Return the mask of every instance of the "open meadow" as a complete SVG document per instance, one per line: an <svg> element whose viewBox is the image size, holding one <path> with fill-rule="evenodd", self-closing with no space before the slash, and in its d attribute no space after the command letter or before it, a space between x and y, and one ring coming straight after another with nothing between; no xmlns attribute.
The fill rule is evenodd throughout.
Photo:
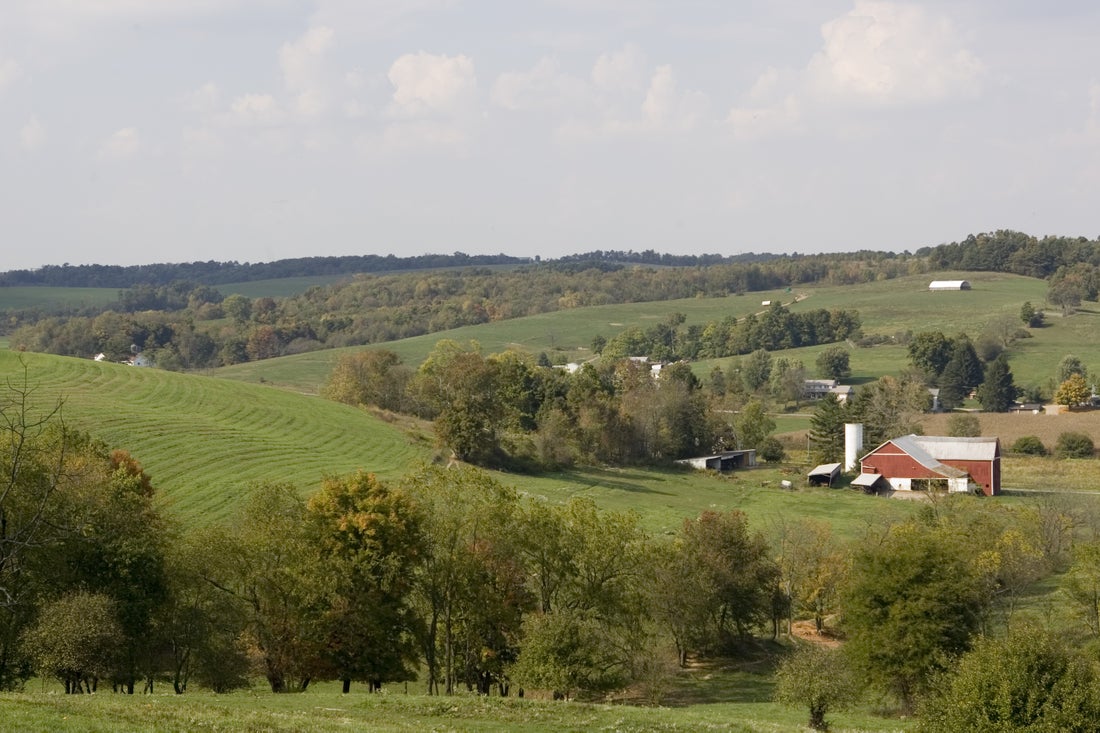
<svg viewBox="0 0 1100 733"><path fill-rule="evenodd" d="M731 733L775 733L804 730L806 712L770 702L771 688L766 677L708 669L687 673L668 682L666 703L658 706L571 702L467 695L429 697L395 685L374 696L359 688L344 696L335 685L318 685L303 693L276 695L260 690L219 695L202 692L129 696L106 693L72 696L37 691L0 694L0 716L5 732L85 733L95 731L169 732L214 731L221 733L286 733L361 730L383 733L434 731L546 731L723 731ZM830 715L833 732L914 730L916 721L877 715L870 705Z"/></svg>
<svg viewBox="0 0 1100 733"><path fill-rule="evenodd" d="M407 365L419 365L440 339L452 339L461 343L477 340L485 354L515 349L535 354L544 352L554 361L582 361L591 357L590 343L597 334L610 338L629 327L647 328L677 312L686 315L685 325L700 325L729 316L740 317L761 311L765 300L781 301L795 311L841 308L858 310L865 333L889 336L906 331L939 330L951 336L964 331L975 338L990 324L1006 317L1016 318L1023 301L1042 306L1047 286L1044 280L996 273L945 273L944 277L968 278L974 286L970 291L930 293L926 288L930 276L921 275L848 286L807 287L716 298L701 298L580 308L465 327L372 346L395 351ZM1086 308L1067 318L1048 310L1048 326L1032 330L1032 338L1019 340L1007 351L1017 384L1047 384L1062 356L1071 352L1088 364L1100 364L1100 344L1086 334L1094 332L1098 314ZM224 367L214 371L217 376L243 381L264 382L304 392L316 392L341 354L367 347L347 347ZM862 383L905 369L909 361L903 344L851 349L852 383ZM781 351L774 354L800 360L812 371L815 358L827 345ZM692 368L700 377L737 357L697 361Z"/></svg>
<svg viewBox="0 0 1100 733"><path fill-rule="evenodd" d="M224 519L254 482L287 482L310 494L327 474L344 474L362 469L394 481L418 463L438 458L429 425L406 424L401 428L367 412L311 396L265 386L64 357L0 351L0 374L21 381L24 360L35 406L44 407L63 398L65 422L132 453L147 468L169 512L188 524L203 524ZM605 508L638 513L644 526L652 532L670 531L705 509L742 509L759 530L805 511L830 521L839 534L850 537L879 512L907 512L908 505L875 501L851 492L807 488L799 468L764 467L727 476L687 470L630 468L582 468L560 473L534 476L496 472L497 479L529 495L560 503L574 496L588 496ZM797 490L779 489L783 479L792 480Z"/></svg>

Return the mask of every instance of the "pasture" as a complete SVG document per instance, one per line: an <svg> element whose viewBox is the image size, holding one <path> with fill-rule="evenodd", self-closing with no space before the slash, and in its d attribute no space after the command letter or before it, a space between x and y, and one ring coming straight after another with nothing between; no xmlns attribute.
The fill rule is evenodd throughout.
<svg viewBox="0 0 1100 733"><path fill-rule="evenodd" d="M165 694L126 696L107 693L71 696L42 692L0 694L5 731L50 731L64 733L117 730L158 732L207 730L227 733L371 730L383 733L402 733L412 731L579 731L602 730L629 731L722 731L732 733L773 733L804 730L806 712L769 703L770 684L759 677L710 672L686 675L671 684L669 704L657 707L463 695L436 698L414 693L406 694L397 684L371 696L359 688L343 696L335 685L315 685L305 693L277 695L260 691L216 695L194 691L181 696ZM829 715L835 731L902 731L915 729L914 720L875 716L867 708ZM701 682L709 692L703 704L676 703L676 686L690 696Z"/></svg>
<svg viewBox="0 0 1100 733"><path fill-rule="evenodd" d="M250 484L261 481L290 482L307 491L319 487L322 475L347 473L363 468L390 479L402 474L409 464L431 456L429 445L392 428L372 415L337 403L260 386L72 358L0 351L0 372L9 383L22 384L21 358L25 362L34 406L43 409L62 399L65 424L88 432L115 448L128 449L147 468L170 511L186 522L204 522L224 518Z"/></svg>
<svg viewBox="0 0 1100 733"><path fill-rule="evenodd" d="M1006 317L1016 318L1024 300L1041 307L1046 294L1046 281L996 273L944 273L944 277L970 279L974 289L960 292L928 292L929 275L921 275L848 286L809 287L718 298L699 298L572 309L466 327L375 345L396 352L407 365L418 365L441 338L461 342L477 341L485 354L516 349L534 354L545 352L554 362L581 361L592 357L590 343L597 334L609 338L634 325L644 329L678 312L686 316L685 325L700 325L729 316L740 317L762 310L762 300L782 301L795 311L842 308L859 310L865 333L888 335L906 331L939 330L952 336L964 331L975 339L989 324ZM1100 369L1100 344L1087 335L1095 330L1100 313L1085 309L1067 318L1048 310L1048 327L1032 330L1032 338L1018 340L1007 352L1018 385L1048 384L1061 357L1071 352ZM340 355L363 347L348 347L224 367L215 371L216 376L243 381L266 382L302 392L315 393ZM847 383L866 383L884 374L897 374L909 365L905 345L884 345L851 349L852 376ZM826 345L780 351L774 354L802 361L812 373L817 355ZM692 369L702 378L716 366L727 367L736 357L695 361Z"/></svg>
<svg viewBox="0 0 1100 733"><path fill-rule="evenodd" d="M103 306L118 300L118 288L97 288L14 286L12 287L0 287L0 311L40 308L95 306Z"/></svg>
<svg viewBox="0 0 1100 733"><path fill-rule="evenodd" d="M307 494L318 488L325 474L346 474L362 468L394 481L419 462L439 459L429 425L406 424L403 429L369 413L329 401L267 386L63 357L0 351L0 374L18 384L22 378L21 356L26 364L35 406L46 407L63 398L65 422L105 441L110 447L128 449L148 470L167 510L186 524L202 524L226 518L252 483L288 481ZM746 511L755 528L766 531L787 518L807 513L829 521L840 535L852 538L871 517L909 511L908 504L875 501L849 491L807 488L800 468L766 466L726 476L684 469L588 468L534 476L496 472L497 479L528 495L559 503L575 496L588 496L604 508L636 512L645 528L654 533L668 532L705 509ZM791 480L796 490L779 489L783 479Z"/></svg>

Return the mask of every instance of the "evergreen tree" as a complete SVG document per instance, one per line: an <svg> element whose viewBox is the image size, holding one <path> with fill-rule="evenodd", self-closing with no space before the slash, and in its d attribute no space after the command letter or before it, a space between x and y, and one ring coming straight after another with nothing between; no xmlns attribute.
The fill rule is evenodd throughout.
<svg viewBox="0 0 1100 733"><path fill-rule="evenodd" d="M986 372L985 380L979 389L978 397L983 409L990 412L1005 412L1015 399L1017 391L1006 357L1002 354L990 364Z"/></svg>
<svg viewBox="0 0 1100 733"><path fill-rule="evenodd" d="M941 405L947 409L952 409L961 405L969 391L983 382L983 369L973 345L965 335L961 335L953 341L951 356L939 378L940 392L939 397Z"/></svg>
<svg viewBox="0 0 1100 733"><path fill-rule="evenodd" d="M847 416L845 405L838 400L835 394L828 393L818 404L811 419L811 426L809 434L812 460L816 463L832 463L842 461L844 452L844 426Z"/></svg>

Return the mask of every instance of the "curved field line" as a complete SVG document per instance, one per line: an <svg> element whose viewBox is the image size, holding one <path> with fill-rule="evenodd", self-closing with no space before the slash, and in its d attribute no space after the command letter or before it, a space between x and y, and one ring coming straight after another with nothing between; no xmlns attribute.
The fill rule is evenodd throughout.
<svg viewBox="0 0 1100 733"><path fill-rule="evenodd" d="M27 368L35 405L43 410L62 398L65 423L86 431L112 446L129 450L150 472L164 506L186 523L203 523L221 519L231 512L249 485L259 482L290 482L306 493L318 487L324 474L342 474L362 468L392 479L405 471L409 465L425 458L424 450L414 447L403 434L365 412L316 398L246 383L47 355L0 352L0 376L22 383L21 357Z"/></svg>

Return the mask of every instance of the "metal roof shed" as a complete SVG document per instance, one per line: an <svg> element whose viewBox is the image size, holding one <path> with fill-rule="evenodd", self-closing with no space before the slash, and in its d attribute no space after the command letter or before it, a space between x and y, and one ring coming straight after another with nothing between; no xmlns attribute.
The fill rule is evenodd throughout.
<svg viewBox="0 0 1100 733"><path fill-rule="evenodd" d="M808 480L811 485L826 485L831 487L835 479L838 478L841 471L841 463L833 463L829 464L823 464L816 467L808 473Z"/></svg>

